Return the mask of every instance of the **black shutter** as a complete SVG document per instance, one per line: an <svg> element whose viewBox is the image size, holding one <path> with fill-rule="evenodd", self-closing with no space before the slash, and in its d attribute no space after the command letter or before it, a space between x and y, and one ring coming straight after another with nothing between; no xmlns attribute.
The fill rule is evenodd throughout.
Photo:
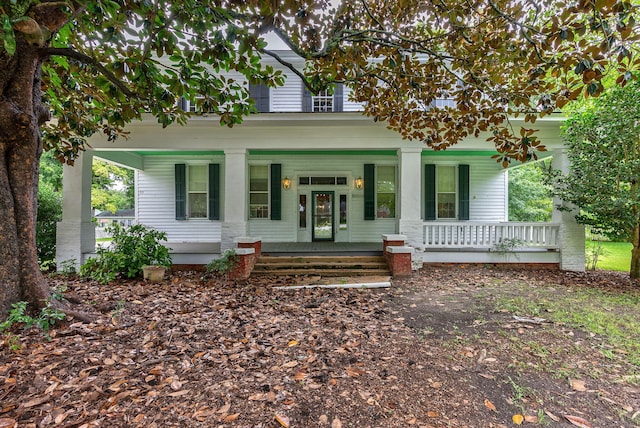
<svg viewBox="0 0 640 428"><path fill-rule="evenodd" d="M376 188L375 177L375 164L364 164L364 220L375 220L375 192Z"/></svg>
<svg viewBox="0 0 640 428"><path fill-rule="evenodd" d="M343 112L344 96L344 89L343 84L337 84L334 91L333 111L336 112Z"/></svg>
<svg viewBox="0 0 640 428"><path fill-rule="evenodd" d="M209 164L208 173L209 171L209 198L208 202L209 208L209 220L220 220L220 164Z"/></svg>
<svg viewBox="0 0 640 428"><path fill-rule="evenodd" d="M469 206L470 204L469 177L469 165L458 165L458 220L469 220L470 214Z"/></svg>
<svg viewBox="0 0 640 428"><path fill-rule="evenodd" d="M256 108L258 112L269 112L270 102L270 92L269 87L265 84L253 84L249 83L249 90L250 96L255 102Z"/></svg>
<svg viewBox="0 0 640 428"><path fill-rule="evenodd" d="M425 203L425 220L436 220L436 166L432 164L426 164L425 167L424 181Z"/></svg>
<svg viewBox="0 0 640 428"><path fill-rule="evenodd" d="M304 84L304 81L302 84L302 111L305 112L311 112L313 111L312 100L312 94Z"/></svg>
<svg viewBox="0 0 640 428"><path fill-rule="evenodd" d="M182 110L186 112L189 112L188 103L185 97L181 97L178 102L178 107Z"/></svg>
<svg viewBox="0 0 640 428"><path fill-rule="evenodd" d="M281 220L281 164L271 164L270 173L271 182L270 184L271 188L270 197L271 197L270 204L270 216L271 220Z"/></svg>
<svg viewBox="0 0 640 428"><path fill-rule="evenodd" d="M175 164L175 216L176 220L186 220L186 164Z"/></svg>

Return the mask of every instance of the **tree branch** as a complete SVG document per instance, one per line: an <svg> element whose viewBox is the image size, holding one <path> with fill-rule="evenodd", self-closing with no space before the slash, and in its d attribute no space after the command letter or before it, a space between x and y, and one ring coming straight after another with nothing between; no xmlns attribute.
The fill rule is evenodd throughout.
<svg viewBox="0 0 640 428"><path fill-rule="evenodd" d="M77 60L93 67L101 73L122 92L129 97L134 98L141 98L138 94L130 90L123 81L119 79L94 58L85 54L81 53L70 48L54 48L51 47L47 48L41 49L42 55L63 56Z"/></svg>
<svg viewBox="0 0 640 428"><path fill-rule="evenodd" d="M288 69L290 70L297 76L301 79L306 88L310 90L311 92L315 93L315 89L309 84L304 74L297 69L293 64L285 60L276 53L272 51L265 49L261 49L260 52L273 58Z"/></svg>

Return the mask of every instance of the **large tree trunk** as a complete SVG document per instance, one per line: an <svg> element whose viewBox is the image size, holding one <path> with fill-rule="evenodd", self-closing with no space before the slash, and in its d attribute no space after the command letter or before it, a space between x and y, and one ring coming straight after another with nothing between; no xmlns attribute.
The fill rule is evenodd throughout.
<svg viewBox="0 0 640 428"><path fill-rule="evenodd" d="M37 48L30 46L20 37L15 55L0 54L0 219L0 259L0 318L2 318L16 301L27 300L35 309L45 305L50 294L47 284L39 269L35 240L39 162L42 149L40 126L50 118L48 110L42 103L40 82L41 60Z"/></svg>

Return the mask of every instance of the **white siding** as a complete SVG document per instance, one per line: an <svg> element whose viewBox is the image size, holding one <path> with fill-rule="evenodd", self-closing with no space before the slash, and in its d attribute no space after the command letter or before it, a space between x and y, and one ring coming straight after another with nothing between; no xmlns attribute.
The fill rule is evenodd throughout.
<svg viewBox="0 0 640 428"><path fill-rule="evenodd" d="M363 111L363 105L354 101L350 100L350 96L353 90L345 86L344 88L343 107L343 112L356 112Z"/></svg>
<svg viewBox="0 0 640 428"><path fill-rule="evenodd" d="M474 158L469 162L470 168L470 220L485 221L508 221L508 208L505 196L507 192L507 175L506 171L492 159Z"/></svg>
<svg viewBox="0 0 640 428"><path fill-rule="evenodd" d="M348 226L346 231L340 231L340 236L336 235L336 241L361 242L380 242L382 233L396 233L397 227L397 219L389 219L369 221L364 221L364 190L353 188L353 179L363 176L364 163L374 163L397 164L397 157L387 156L367 156L365 152L363 155L339 155L315 156L283 155L274 160L271 156L255 155L250 157L249 162L259 162L270 161L282 164L282 176L291 178L292 184L290 190L282 190L282 220L274 221L262 219L255 219L249 220L249 235L254 236L261 236L264 242L296 242L298 238L298 195L302 192L309 194L313 191L334 191L336 200L340 194L346 194L348 203ZM299 186L297 178L302 175L307 176L338 175L347 177L347 186ZM307 226L310 240L311 222ZM311 209L310 197L307 208Z"/></svg>
<svg viewBox="0 0 640 428"><path fill-rule="evenodd" d="M175 220L175 201L174 164L179 163L188 163L192 162L205 163L218 163L223 164L223 156L196 157L190 156L146 156L144 160L145 169L138 172L136 187L137 199L136 207L138 222L150 227L165 231L169 242L221 242L221 222L203 219L191 220ZM221 183L221 192L225 188Z"/></svg>
<svg viewBox="0 0 640 428"><path fill-rule="evenodd" d="M470 157L458 156L432 156L423 157L423 163L444 164L448 165L457 164L468 164L470 179L470 220L483 221L508 221L508 208L507 199L505 195L507 191L507 172L488 155ZM423 202L424 200L424 188L423 190Z"/></svg>
<svg viewBox="0 0 640 428"><path fill-rule="evenodd" d="M270 96L271 108L271 112L298 112L302 111L302 84L299 78L291 73L283 70L283 71L287 77L283 86L275 88L271 88Z"/></svg>

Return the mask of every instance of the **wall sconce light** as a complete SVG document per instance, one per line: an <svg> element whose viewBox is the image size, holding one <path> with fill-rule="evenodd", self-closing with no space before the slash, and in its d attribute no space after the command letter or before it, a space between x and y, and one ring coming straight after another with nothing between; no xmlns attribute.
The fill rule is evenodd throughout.
<svg viewBox="0 0 640 428"><path fill-rule="evenodd" d="M290 179L287 177L285 177L282 181L282 183L283 189L287 190L290 189L291 185L291 179Z"/></svg>
<svg viewBox="0 0 640 428"><path fill-rule="evenodd" d="M362 177L357 177L354 182L356 190L357 189L362 189L363 187L363 181Z"/></svg>

